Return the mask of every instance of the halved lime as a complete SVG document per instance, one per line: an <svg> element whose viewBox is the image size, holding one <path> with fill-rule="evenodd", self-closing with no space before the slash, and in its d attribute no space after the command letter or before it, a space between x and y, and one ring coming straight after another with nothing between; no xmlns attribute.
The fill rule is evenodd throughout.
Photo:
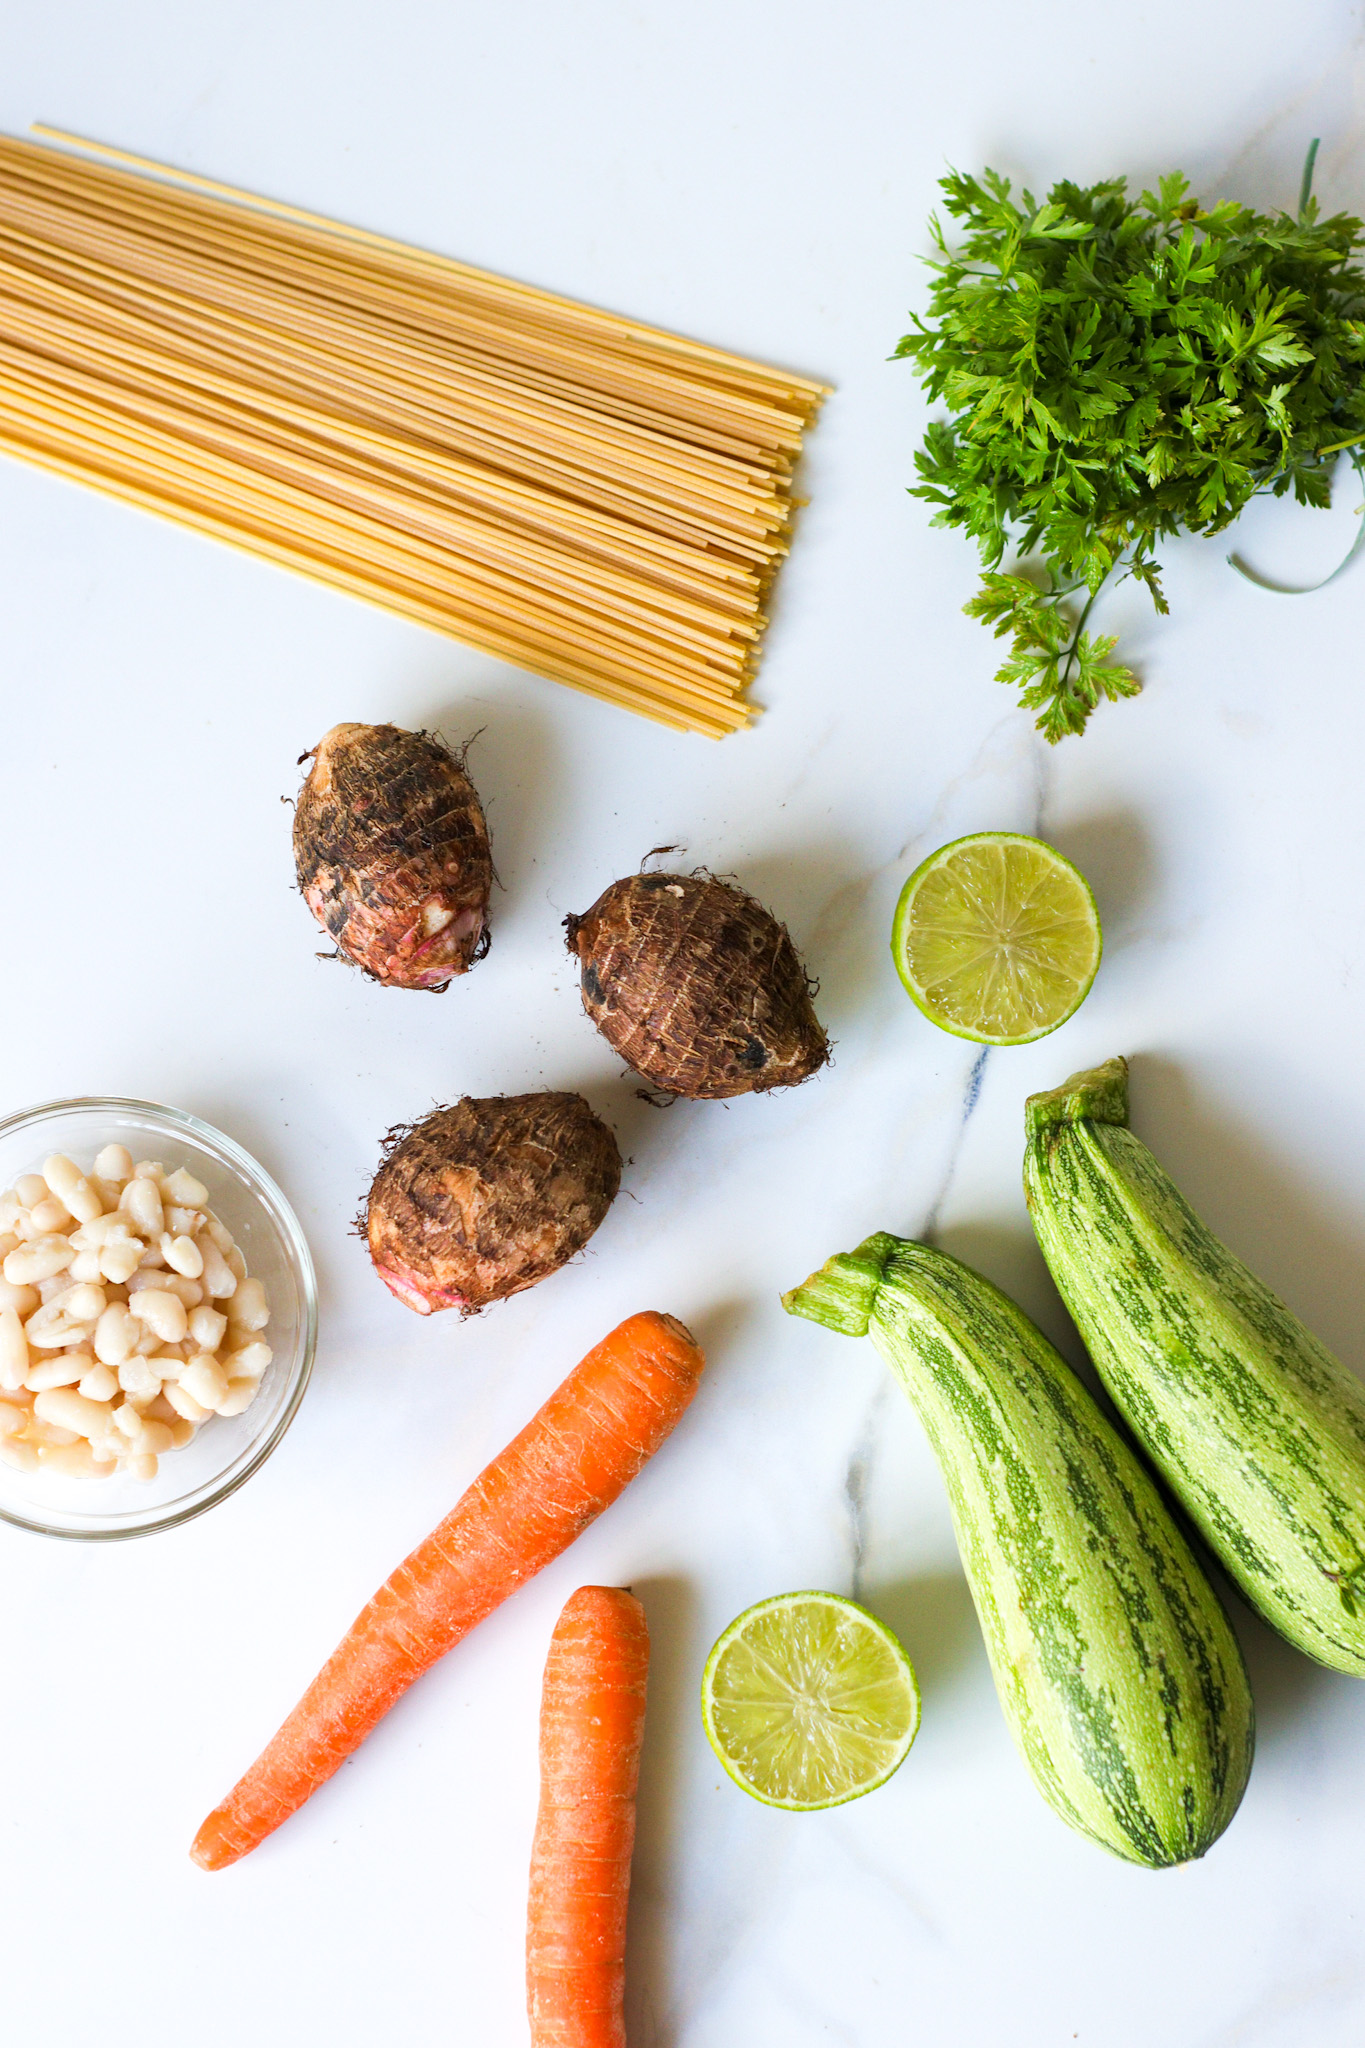
<svg viewBox="0 0 1365 2048"><path fill-rule="evenodd" d="M1004 1046L1027 1043L1056 1029L1074 1013L1089 991L1101 960L1102 934L1093 892L1076 867L1043 841L1017 833L985 832L958 839L930 855L912 874L901 893L893 923L892 952L901 981L922 1012L941 1029L981 1043Z"/></svg>
<svg viewBox="0 0 1365 2048"><path fill-rule="evenodd" d="M817 1810L845 1802L881 1786L901 1764L914 1739L920 1720L920 1697L912 1664L895 1636L862 1606L833 1594L809 1590L776 1596L750 1607L725 1629L709 1655L702 1681L702 1718L709 1741L729 1776L756 1799L791 1810Z"/></svg>

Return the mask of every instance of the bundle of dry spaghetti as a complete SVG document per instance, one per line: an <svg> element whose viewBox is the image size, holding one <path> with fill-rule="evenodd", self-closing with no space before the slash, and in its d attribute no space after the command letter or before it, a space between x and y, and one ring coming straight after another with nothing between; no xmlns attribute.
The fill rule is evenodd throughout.
<svg viewBox="0 0 1365 2048"><path fill-rule="evenodd" d="M681 728L719 735L745 724L767 590L790 537L792 466L825 387L411 247L110 151L119 167L26 141L0 137L0 449L242 546L540 673Z"/></svg>

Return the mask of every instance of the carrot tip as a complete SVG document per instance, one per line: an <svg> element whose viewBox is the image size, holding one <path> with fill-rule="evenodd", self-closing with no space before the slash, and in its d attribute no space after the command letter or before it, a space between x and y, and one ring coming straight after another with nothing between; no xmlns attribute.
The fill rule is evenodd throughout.
<svg viewBox="0 0 1365 2048"><path fill-rule="evenodd" d="M242 1851L233 1849L223 1841L217 1815L211 1815L200 1828L190 1849L191 1860L206 1871L215 1871L226 1867L237 1860Z"/></svg>

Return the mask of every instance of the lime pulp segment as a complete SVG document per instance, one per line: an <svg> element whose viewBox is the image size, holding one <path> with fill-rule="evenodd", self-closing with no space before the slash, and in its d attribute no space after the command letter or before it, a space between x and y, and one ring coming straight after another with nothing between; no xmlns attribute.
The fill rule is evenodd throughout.
<svg viewBox="0 0 1365 2048"><path fill-rule="evenodd" d="M1020 834L982 833L952 842L929 857L907 881L897 908L892 943L897 969L908 992L930 1020L952 1033L989 1044L1021 1044L1054 1030L1076 1010L1092 984L1103 950L1100 923L1090 885L1073 865L1044 842Z"/></svg>
<svg viewBox="0 0 1365 2048"><path fill-rule="evenodd" d="M901 1645L886 1627L857 1604L826 1592L778 1595L745 1611L721 1634L708 1659L702 1687L703 1720L708 1738L729 1775L745 1790L766 1803L797 1810L820 1809L848 1801L883 1784L905 1758L919 1725L920 1699L913 1669Z"/></svg>

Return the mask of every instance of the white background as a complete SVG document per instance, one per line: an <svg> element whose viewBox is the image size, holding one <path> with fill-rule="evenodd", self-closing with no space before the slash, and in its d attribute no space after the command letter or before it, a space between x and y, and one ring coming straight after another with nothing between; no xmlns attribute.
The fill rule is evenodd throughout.
<svg viewBox="0 0 1365 2048"><path fill-rule="evenodd" d="M1168 622L1125 595L1110 607L1148 688L1051 753L992 678L994 643L961 614L972 555L903 494L923 413L909 368L885 360L924 291L925 219L943 166L992 164L1034 183L1185 167L1202 193L1292 204L1306 140L1321 133L1320 192L1365 211L1361 11L1323 0L1150 0L1148 5L660 0L386 0L8 2L0 29L0 126L43 118L831 379L838 388L810 445L807 513L782 583L754 732L718 744L673 736L35 472L0 466L0 820L4 857L0 1104L99 1091L167 1099L222 1126L256 1153L296 1202L321 1270L324 1327L314 1387L281 1450L240 1495L179 1533L98 1549L0 1530L0 2028L13 2048L352 2048L523 2043L521 1952L540 1669L558 1607L579 1582L632 1582L648 1608L655 1649L631 1929L631 2048L987 2048L1348 2048L1365 2030L1365 1687L1310 1666L1238 1610L1260 1709L1260 1752L1243 1812L1202 1865L1162 1876L1123 1867L1066 1830L1037 1797L1003 1730L928 1449L873 1353L781 1316L776 1292L872 1228L925 1229L1008 1287L1076 1354L1030 1238L1018 1186L1023 1094L1120 1049L1135 1056L1135 1122L1209 1219L1355 1367L1365 1366L1365 1077L1360 1064L1364 570L1315 598L1271 599L1234 578L1216 541L1168 549ZM186 1858L194 1827L270 1733L371 1590L596 1338L628 1311L657 1304L694 1323L712 1354L707 1385L673 1440L604 1520L425 1680L316 1800L243 1865L209 1878ZM786 1098L649 1110L581 1015L558 924L659 841L740 878L785 917L819 978L837 1065ZM544 1085L581 1087L620 1133L628 1190L578 1265L470 1325L414 1318L382 1291L348 1230L387 1126L443 1099ZM490 959L440 1000L382 991L315 957L319 939L291 886L288 810L298 755L341 718L435 725L473 750L502 880ZM828 1817L767 1812L718 1778L694 1706L706 1646L744 1604L804 1584L856 1591L902 1633L924 1681L923 1734L896 1781ZM1041 829L1091 874L1107 927L1108 957L1084 1011L1052 1041L988 1058L968 1121L973 1049L933 1032L899 993L884 946L897 888L926 850L977 827ZM1352 533L1349 491L1339 514L1256 513L1245 546L1285 574L1327 566Z"/></svg>

